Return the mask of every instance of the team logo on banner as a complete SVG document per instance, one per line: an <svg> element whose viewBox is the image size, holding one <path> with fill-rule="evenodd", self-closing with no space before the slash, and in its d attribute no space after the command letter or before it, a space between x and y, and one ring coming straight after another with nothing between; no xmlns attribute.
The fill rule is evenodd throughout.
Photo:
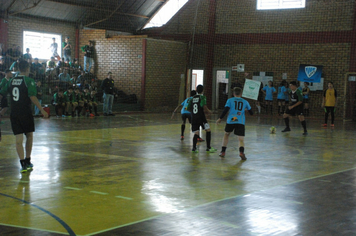
<svg viewBox="0 0 356 236"><path fill-rule="evenodd" d="M261 83L260 81L256 81L248 79L246 79L245 82L243 90L242 97L251 99L256 100L258 99L258 97L260 89Z"/></svg>
<svg viewBox="0 0 356 236"><path fill-rule="evenodd" d="M305 72L308 78L310 78L316 73L317 69L317 67L313 66L306 66L305 68Z"/></svg>
<svg viewBox="0 0 356 236"><path fill-rule="evenodd" d="M323 66L317 65L308 65L302 64L299 66L298 81L316 83L320 83L322 71Z"/></svg>

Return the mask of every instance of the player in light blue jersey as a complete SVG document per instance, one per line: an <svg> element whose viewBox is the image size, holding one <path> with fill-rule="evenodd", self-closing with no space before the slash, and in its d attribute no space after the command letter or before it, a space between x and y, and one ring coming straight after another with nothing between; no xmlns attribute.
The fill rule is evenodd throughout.
<svg viewBox="0 0 356 236"><path fill-rule="evenodd" d="M233 88L234 97L228 99L226 103L225 108L220 117L216 123L219 124L226 114L229 112L225 128L225 132L223 140L222 150L219 156L221 157L225 157L226 147L227 149L228 140L230 133L234 131L234 134L238 136L239 142L239 149L240 155L239 155L242 160L247 160L244 151L244 147L245 125L245 109L253 116L253 112L249 103L245 99L241 98L242 94L242 89L237 87Z"/></svg>
<svg viewBox="0 0 356 236"><path fill-rule="evenodd" d="M268 114L268 106L270 106L270 111L272 115L273 113L273 94L277 92L275 88L273 87L273 83L272 81L268 81L268 86L266 86L262 89L265 95L266 109L266 114Z"/></svg>
<svg viewBox="0 0 356 236"><path fill-rule="evenodd" d="M173 118L176 111L182 106L181 113L182 118L181 133L181 140L184 140L184 134L186 121L188 118L189 123L191 123L191 111L190 113L187 109L187 107L189 103L190 99L192 99L192 97L196 95L196 91L194 90L193 89L190 93L190 97L186 99L179 105L176 108L173 112L171 119ZM199 137L198 140L198 142L202 142L204 141L203 139Z"/></svg>
<svg viewBox="0 0 356 236"><path fill-rule="evenodd" d="M278 93L277 97L278 103L278 115L284 114L285 108L285 100L287 89L285 85L286 83L285 79L284 81L283 79L278 88Z"/></svg>

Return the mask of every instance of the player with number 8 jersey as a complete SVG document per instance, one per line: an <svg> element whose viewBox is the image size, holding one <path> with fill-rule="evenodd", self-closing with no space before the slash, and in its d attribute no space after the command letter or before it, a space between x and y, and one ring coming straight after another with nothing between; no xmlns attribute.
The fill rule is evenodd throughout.
<svg viewBox="0 0 356 236"><path fill-rule="evenodd" d="M193 147L192 152L198 152L197 146L197 142L199 137L199 131L201 126L205 132L206 130L206 143L207 147L206 151L210 153L216 152L216 149L210 146L211 140L211 130L209 125L205 116L205 111L209 113L213 113L207 108L206 97L202 94L204 90L204 89L203 85L198 85L196 89L197 95L193 96L191 100L189 102L187 108L192 114L192 132L194 133L193 142Z"/></svg>

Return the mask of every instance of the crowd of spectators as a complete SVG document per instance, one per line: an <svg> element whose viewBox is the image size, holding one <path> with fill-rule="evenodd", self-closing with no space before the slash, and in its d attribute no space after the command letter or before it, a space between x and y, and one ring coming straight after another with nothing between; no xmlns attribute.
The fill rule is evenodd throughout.
<svg viewBox="0 0 356 236"><path fill-rule="evenodd" d="M37 98L41 102L44 95L47 99L46 104L50 103L55 106L56 116L79 116L83 115L92 116L98 116L97 108L98 102L103 102L103 110L104 116L113 116L112 107L113 101L119 96L124 97L126 96L122 91L118 91L114 86L114 82L111 71L109 72L103 82L98 79L92 71L94 70L94 55L95 51L94 42L89 39L88 43L80 48L84 54L84 69L79 63L78 58L72 58L72 51L73 48L68 37L66 37L64 42L59 46L56 42L55 38L52 39L52 43L48 48L52 56L47 60L32 57L31 48L27 48L23 54L19 45L14 45L6 51L1 43L0 46L0 81L5 75L5 71L9 70L12 72L12 76L16 76L19 72L18 64L22 60L27 60L31 66L30 69L30 77L36 81L38 92ZM58 53L59 49L64 53L62 59ZM137 102L136 95L134 98L132 103ZM35 115L39 115L38 110L35 110ZM53 99L48 102L48 97Z"/></svg>

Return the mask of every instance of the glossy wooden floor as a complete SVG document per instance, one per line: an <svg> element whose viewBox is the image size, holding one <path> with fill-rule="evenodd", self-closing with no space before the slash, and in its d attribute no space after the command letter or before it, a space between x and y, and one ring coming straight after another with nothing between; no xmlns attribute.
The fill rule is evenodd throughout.
<svg viewBox="0 0 356 236"><path fill-rule="evenodd" d="M282 118L261 116L247 117L245 148L248 160L243 162L238 157L237 137L231 136L225 159L221 159L217 153L209 154L205 152L205 142L199 145L200 154L191 154L191 135L187 124L185 141L180 141L180 115L171 120L169 114L126 114L113 117L36 119L36 129L32 160L35 167L31 173L20 174L13 136L7 118L2 126L3 140L0 144L0 235L187 235L356 235L356 141L355 124L337 121L335 128L321 128L319 119L307 119L309 136L303 137L300 123L295 120L291 121L292 132L284 134L280 132L284 127ZM212 146L220 151L224 124L217 126L215 122L217 115L210 117L212 130ZM271 125L277 126L277 134L269 134Z"/></svg>

